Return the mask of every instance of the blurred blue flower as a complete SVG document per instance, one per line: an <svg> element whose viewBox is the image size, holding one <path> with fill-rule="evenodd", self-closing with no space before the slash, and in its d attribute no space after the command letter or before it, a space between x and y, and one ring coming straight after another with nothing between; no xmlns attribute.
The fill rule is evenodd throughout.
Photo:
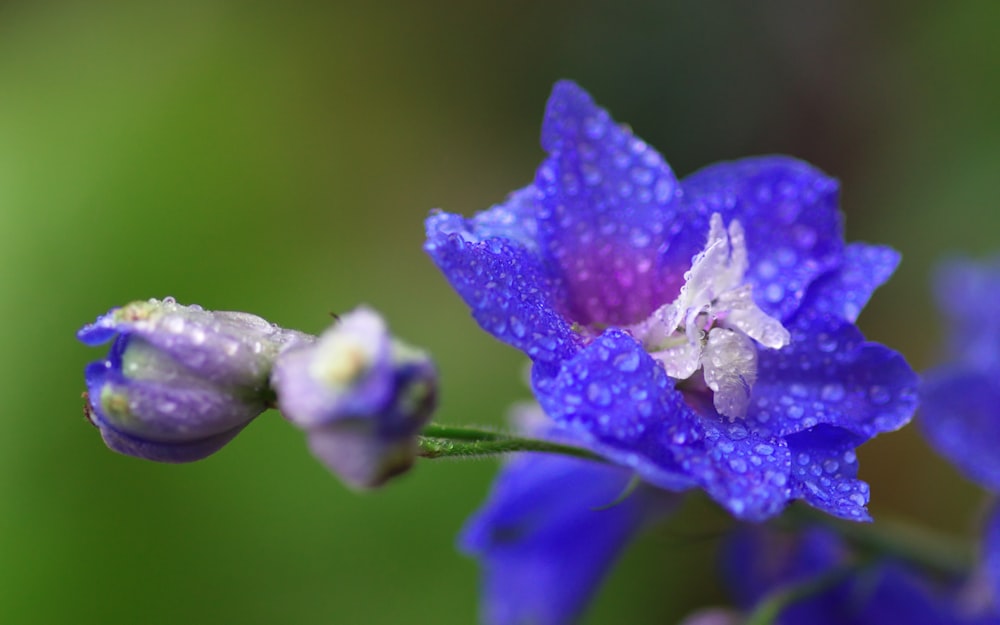
<svg viewBox="0 0 1000 625"><path fill-rule="evenodd" d="M267 380L277 354L290 344L312 339L300 333L284 330L256 316L239 312L210 312L198 306L183 306L171 299L139 301L112 310L77 332L78 339L92 347L114 339L108 358L89 364L85 372L88 391L88 417L99 429L108 447L123 454L164 462L185 462L198 460L218 450L273 401Z"/></svg>
<svg viewBox="0 0 1000 625"><path fill-rule="evenodd" d="M920 427L933 448L956 466L968 477L994 493L1000 492L1000 384L1000 256L981 263L969 260L954 260L942 265L935 274L935 291L939 306L945 315L948 338L946 346L946 362L925 373L921 393ZM985 578L992 588L995 603L1000 607L1000 513L995 507L985 522L982 567Z"/></svg>
<svg viewBox="0 0 1000 625"><path fill-rule="evenodd" d="M271 380L281 414L307 432L311 450L316 457L348 484L357 488L375 487L411 467L417 453L417 436L432 415L436 399L437 373L427 354L409 346L390 335L382 318L374 310L359 308L341 318L314 343L296 345L282 353L276 362Z"/></svg>
<svg viewBox="0 0 1000 625"><path fill-rule="evenodd" d="M532 183L473 219L437 212L428 219L426 249L485 330L531 356L533 391L548 415L584 445L666 490L702 488L737 517L758 521L779 513L790 499L801 498L817 508L848 519L867 520L868 485L858 480L855 447L881 432L895 430L909 421L916 404L916 377L900 355L880 345L866 342L853 323L873 291L895 270L899 254L886 247L843 243L836 182L807 164L787 157L763 157L713 165L679 181L658 153L615 122L574 83L559 82L548 101L541 141L548 154Z"/></svg>
<svg viewBox="0 0 1000 625"><path fill-rule="evenodd" d="M767 596L792 586L829 577L826 585L821 583L816 590L785 608L774 623L778 625L880 625L887 623L905 623L909 625L997 625L1000 621L988 608L983 606L965 580L948 580L924 576L902 563L890 560L869 563L854 570L840 568L857 562L856 558L835 535L825 530L815 528L797 533L782 533L762 527L744 527L728 537L722 552L722 567L725 581L740 608L750 609Z"/></svg>
<svg viewBox="0 0 1000 625"><path fill-rule="evenodd" d="M596 592L598 585L631 538L644 526L671 511L677 496L643 485L630 492L631 473L622 467L555 455L526 453L513 456L504 466L486 503L469 519L459 538L460 550L479 559L483 571L481 620L491 625L557 625L573 622ZM572 444L572 439L539 422L543 416L538 405L531 405L517 415L526 434Z"/></svg>
<svg viewBox="0 0 1000 625"><path fill-rule="evenodd" d="M1000 491L1000 400L1000 257L982 264L967 260L955 260L941 266L935 275L935 287L938 304L945 314L948 337L945 363L925 373L921 394L920 426L934 448L957 466L969 477L992 491Z"/></svg>

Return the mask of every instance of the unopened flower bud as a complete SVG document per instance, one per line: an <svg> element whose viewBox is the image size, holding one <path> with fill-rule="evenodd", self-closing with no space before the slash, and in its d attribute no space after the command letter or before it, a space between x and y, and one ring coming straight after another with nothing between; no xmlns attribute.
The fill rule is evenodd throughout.
<svg viewBox="0 0 1000 625"><path fill-rule="evenodd" d="M178 305L172 298L134 302L112 310L78 331L78 339L92 347L115 338L108 357L87 366L88 417L100 430L108 447L121 453L161 462L185 462L198 460L218 450L267 407L273 398L267 382L276 356L288 345L313 340L307 335L282 329L248 313L206 311L199 307Z"/></svg>
<svg viewBox="0 0 1000 625"><path fill-rule="evenodd" d="M314 343L290 348L277 359L271 380L278 397L278 407L287 418L307 432L311 449L315 456L349 485L358 488L373 488L411 467L417 452L417 436L429 419L435 406L437 373L428 356L392 337L378 313L366 308L359 308L343 317Z"/></svg>

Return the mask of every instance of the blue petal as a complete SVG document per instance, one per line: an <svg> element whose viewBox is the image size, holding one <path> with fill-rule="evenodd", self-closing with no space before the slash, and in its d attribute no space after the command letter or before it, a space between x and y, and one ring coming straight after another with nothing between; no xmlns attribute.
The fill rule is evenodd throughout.
<svg viewBox="0 0 1000 625"><path fill-rule="evenodd" d="M788 318L799 306L809 286L816 278L840 265L844 250L842 217L838 208L838 183L807 163L787 157L773 156L752 158L712 165L682 180L686 207L683 217L685 231L669 253L678 260L689 259L704 246L711 214L718 211L726 223L734 219L739 220L745 230L750 268L747 278L753 288L755 301L769 315L782 319Z"/></svg>
<svg viewBox="0 0 1000 625"><path fill-rule="evenodd" d="M703 424L706 433L702 442L690 445L675 446L675 451L683 467L713 499L739 519L751 521L762 521L781 513L790 498L789 484L790 456L785 441L775 438L763 438L749 430L744 422L724 423L717 419L705 418Z"/></svg>
<svg viewBox="0 0 1000 625"><path fill-rule="evenodd" d="M647 482L668 490L681 490L698 485L737 517L750 520L761 520L781 511L788 499L789 455L782 441L758 437L741 423L725 424L715 415L703 418L697 415L664 372L662 366L645 353L633 337L618 329L610 329L566 364L555 378L534 377L536 395L548 415L580 435L582 444L605 457L634 470Z"/></svg>
<svg viewBox="0 0 1000 625"><path fill-rule="evenodd" d="M546 413L578 436L582 444L622 465L634 469L647 481L663 488L677 490L692 487L694 482L684 474L674 455L674 445L692 444L703 436L697 417L679 392L673 389L673 382L665 373L661 365L652 359L630 335L618 329L610 329L571 359L563 363L556 377L546 377L535 370L532 375L535 394Z"/></svg>
<svg viewBox="0 0 1000 625"><path fill-rule="evenodd" d="M808 291L807 305L819 311L831 314L853 323L867 303L873 292L892 275L900 261L900 254L890 247L855 243L847 246L844 251L843 264L835 270L823 276L814 282Z"/></svg>
<svg viewBox="0 0 1000 625"><path fill-rule="evenodd" d="M617 125L603 109L597 107L589 95L573 82L563 81L556 84L547 105L542 131L542 145L550 154L537 171L535 185L540 192L539 233L545 252L569 291L568 317L583 324L622 324L638 322L675 297L682 283L683 271L661 271L656 263L659 253L681 225L675 214L680 185L662 157L625 127Z"/></svg>
<svg viewBox="0 0 1000 625"><path fill-rule="evenodd" d="M105 443L111 450L121 454L158 462L171 463L183 463L192 462L206 458L219 450L237 435L247 424L242 424L230 430L206 438L178 443L157 442L133 437L119 431L107 425L98 423L98 427Z"/></svg>
<svg viewBox="0 0 1000 625"><path fill-rule="evenodd" d="M796 602L783 610L775 622L786 625L882 625L886 623L905 623L909 625L945 625L994 623L995 619L984 620L968 615L959 603L957 596L947 588L938 588L912 571L895 562L884 562L862 570L844 581ZM783 535L759 528L748 528L731 536L724 551L724 568L727 582L743 606L750 607L795 583L802 583L833 571L835 567L847 563L850 556L836 537L824 530L812 529L796 535Z"/></svg>
<svg viewBox="0 0 1000 625"><path fill-rule="evenodd" d="M761 349L758 353L758 379L754 386L748 418L755 430L780 436L794 433L825 423L843 428L857 435L860 443L882 432L893 431L908 423L916 407L918 378L901 355L879 344L865 342L863 336L852 324L809 308L803 308L788 327L792 337L790 345L778 350Z"/></svg>
<svg viewBox="0 0 1000 625"><path fill-rule="evenodd" d="M791 455L791 487L793 497L802 499L814 507L830 514L853 521L871 521L866 509L870 491L868 484L857 479L858 464L855 449L858 443L857 437L843 430L824 425L786 438Z"/></svg>
<svg viewBox="0 0 1000 625"><path fill-rule="evenodd" d="M93 363L86 368L88 393L93 410L101 423L133 438L144 441L176 444L205 438L240 428L266 409L263 401L246 398L211 385L196 378L174 379L168 382L128 379L118 370L106 366L102 363ZM121 410L110 414L102 408L102 395L106 390L120 396Z"/></svg>
<svg viewBox="0 0 1000 625"><path fill-rule="evenodd" d="M645 521L663 511L650 498L651 492L636 491L619 503L610 506L629 484L630 473L616 467L575 459L546 455L525 454L511 460L498 477L488 501L468 522L459 539L461 550L479 559L483 572L484 601L481 618L490 625L558 625L572 622L593 596L601 580L625 545Z"/></svg>
<svg viewBox="0 0 1000 625"><path fill-rule="evenodd" d="M921 392L921 408L919 422L926 437L935 450L958 467L967 477L992 490L1000 490L1000 455L997 451L1000 440L1000 378L996 372L981 372L976 369L946 366L927 372Z"/></svg>
<svg viewBox="0 0 1000 625"><path fill-rule="evenodd" d="M948 332L950 353L958 360L983 368L1000 368L1000 256L981 263L969 260L955 260L942 264L936 272L934 281L936 298L941 309L949 319Z"/></svg>
<svg viewBox="0 0 1000 625"><path fill-rule="evenodd" d="M534 361L552 363L568 357L577 350L577 339L569 323L556 311L561 301L560 290L532 250L533 244L514 238L509 239L496 236L510 231L497 227L505 220L496 216L510 207L500 206L470 220L443 213L432 214L426 222L427 234L425 249L472 310L476 320L484 329L503 341L527 353ZM516 215L523 198L515 194L511 199Z"/></svg>

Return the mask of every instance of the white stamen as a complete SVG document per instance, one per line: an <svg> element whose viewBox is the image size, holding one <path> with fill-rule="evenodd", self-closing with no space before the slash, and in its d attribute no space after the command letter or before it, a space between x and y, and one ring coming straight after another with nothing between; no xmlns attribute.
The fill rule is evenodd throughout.
<svg viewBox="0 0 1000 625"><path fill-rule="evenodd" d="M711 215L709 234L705 249L695 256L676 300L659 308L647 319L631 327L632 332L664 367L669 376L685 380L702 367L706 384L714 393L713 401L718 412L732 419L745 417L753 384L756 380L757 360L755 341L770 349L779 349L790 343L790 336L779 320L769 316L756 305L752 297L752 286L744 284L748 261L744 230L736 219L725 228L720 213Z"/></svg>

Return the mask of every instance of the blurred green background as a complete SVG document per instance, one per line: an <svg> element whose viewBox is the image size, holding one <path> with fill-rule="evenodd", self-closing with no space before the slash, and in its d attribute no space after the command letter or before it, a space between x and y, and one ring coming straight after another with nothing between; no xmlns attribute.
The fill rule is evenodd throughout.
<svg viewBox="0 0 1000 625"><path fill-rule="evenodd" d="M476 568L452 548L457 528L486 493L496 462L424 464L383 492L351 494L309 456L302 435L271 411L217 455L189 466L156 465L109 453L82 417L83 365L103 355L75 342L73 332L113 305L166 294L210 308L252 311L285 326L318 333L336 312L364 302L383 310L397 334L434 352L444 378L440 421L498 423L511 400L525 398L521 355L482 333L421 250L423 218L433 206L471 215L529 181L542 155L536 136L551 82L572 77L664 154L681 176L713 161L763 153L789 153L809 160L842 180L849 239L885 242L903 251L904 265L860 319L867 336L899 348L921 369L933 363L940 334L927 287L927 271L943 253L985 253L999 247L1000 93L1000 3L862 2L552 2L465 3L454 1L343 3L195 0L155 3L89 1L0 3L0 336L6 357L0 360L0 623L207 624L472 623L476 614ZM672 623L694 606L723 600L712 574L713 527L725 528L723 516L696 500L677 519L634 544L598 596L585 622ZM948 532L971 535L981 495L907 431L871 442L862 452L862 475L873 484L873 514L915 519Z"/></svg>

